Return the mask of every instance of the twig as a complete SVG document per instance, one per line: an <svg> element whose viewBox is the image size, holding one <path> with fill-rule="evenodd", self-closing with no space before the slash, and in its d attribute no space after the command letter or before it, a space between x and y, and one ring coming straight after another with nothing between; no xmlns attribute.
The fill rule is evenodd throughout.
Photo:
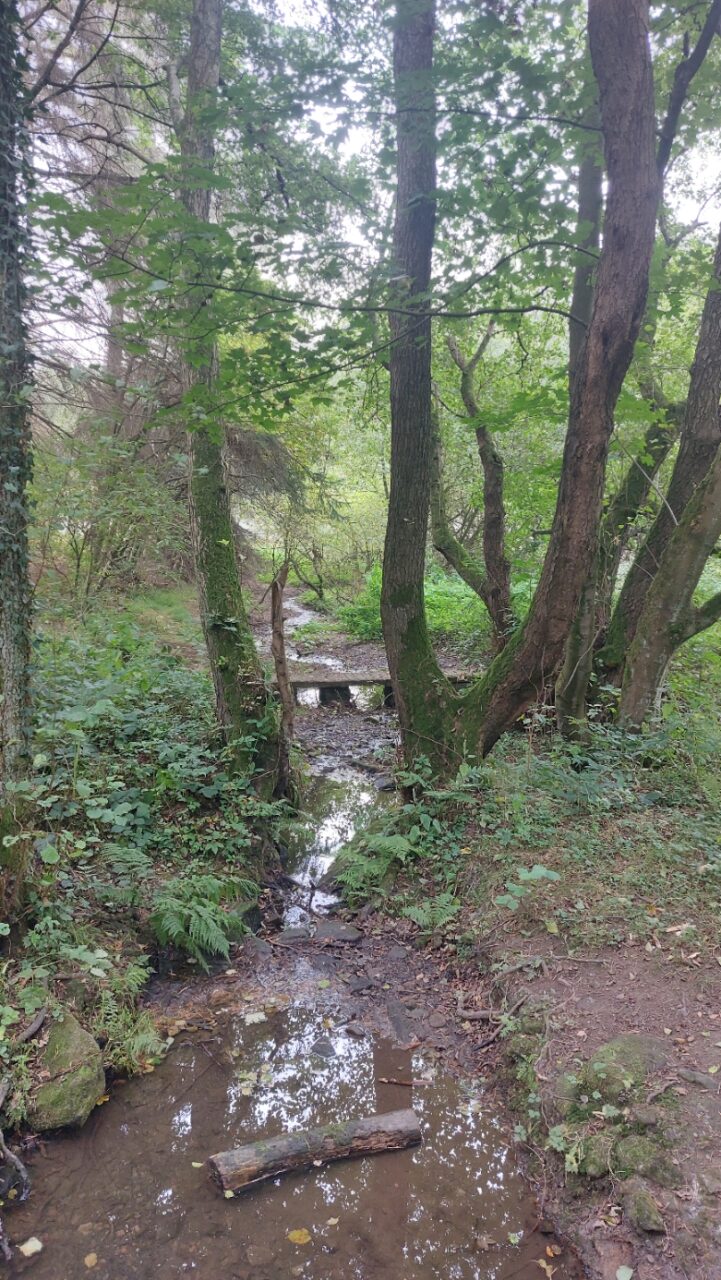
<svg viewBox="0 0 721 1280"><path fill-rule="evenodd" d="M33 1038L39 1031L43 1025L48 1015L48 1008L42 1007L27 1027L14 1038L13 1043L13 1048L18 1047Z"/></svg>
<svg viewBox="0 0 721 1280"><path fill-rule="evenodd" d="M482 1041L478 1047L482 1049L491 1045L500 1035L504 1029L505 1023L502 1018L499 1024L489 1037ZM510 1009L504 1012L505 1019L509 1018L527 1001L528 997L525 993L515 1003Z"/></svg>

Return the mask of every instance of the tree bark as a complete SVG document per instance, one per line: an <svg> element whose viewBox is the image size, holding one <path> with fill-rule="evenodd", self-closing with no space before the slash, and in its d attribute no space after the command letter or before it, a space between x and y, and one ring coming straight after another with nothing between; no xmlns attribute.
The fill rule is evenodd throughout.
<svg viewBox="0 0 721 1280"><path fill-rule="evenodd" d="M465 701L465 721L474 716L482 752L489 751L503 731L531 704L558 667L596 554L606 460L615 406L630 362L644 312L660 187L655 162L653 76L648 34L648 0L589 0L589 40L592 63L598 86L609 192L604 219L604 233L592 310L585 341L579 354L571 388L569 419L557 505L547 555L528 618Z"/></svg>
<svg viewBox="0 0 721 1280"><path fill-rule="evenodd" d="M31 721L31 662L32 594L28 571L28 488L32 474L32 461L28 395L31 381L30 359L26 340L24 262L28 242L23 210L25 175L25 99L19 62L18 34L20 27L16 4L12 0L0 5L0 657L3 700L0 709L0 807L8 803L7 784L17 782L25 773L30 755Z"/></svg>
<svg viewBox="0 0 721 1280"><path fill-rule="evenodd" d="M465 410L474 427L479 456L483 472L483 519L482 523L483 567L454 534L445 515L442 486L442 449L440 434L436 432L436 458L432 482L432 523L435 546L485 603L492 623L497 649L502 649L516 622L511 603L510 565L505 549L504 463L492 437L482 420L475 387L475 372L495 330L492 321L482 336L472 356L466 360L452 335L446 339L449 352L461 375L460 391Z"/></svg>
<svg viewBox="0 0 721 1280"><path fill-rule="evenodd" d="M719 392L721 385L721 369L716 369L718 351L721 346L721 234L716 247L713 268L714 287L706 295L681 431L681 442L667 493L649 533L638 553L622 587L612 618L605 644L598 656L599 664L606 673L618 672L622 667L645 605L646 598L677 524L688 502L709 469L721 441L721 416L719 412Z"/></svg>
<svg viewBox="0 0 721 1280"><path fill-rule="evenodd" d="M696 609L691 601L707 559L721 534L721 407L721 230L715 254L712 286L706 297L691 375L684 422L685 439L692 442L686 455L696 465L715 434L718 448L703 479L686 502L681 518L671 530L652 580L644 594L644 602L625 661L618 718L623 727L639 728L652 708L672 654L686 640L716 620L717 597ZM690 468L688 461L683 473L686 482Z"/></svg>
<svg viewBox="0 0 721 1280"><path fill-rule="evenodd" d="M432 458L431 325L429 295L435 219L436 189L435 92L433 82L434 0L396 0L393 58L397 143L397 186L393 252L395 272L391 302L403 308L389 314L392 343L390 354L391 448L389 505L384 554L381 607L385 644L405 753L408 761L425 754L440 772L449 764L447 733L451 690L438 666L428 634L424 601L424 579Z"/></svg>
<svg viewBox="0 0 721 1280"><path fill-rule="evenodd" d="M218 356L216 344L201 337L181 361L181 381L188 410L195 419L189 432L190 479L189 486L190 523L202 623L216 695L217 716L233 754L234 764L245 772L260 768L262 786L273 790L277 751L275 712L264 679L242 597L223 453L223 428L213 416L212 397L217 378ZM190 169L212 169L215 156L214 131L203 114L216 95L220 76L223 0L193 0L185 113L180 112L178 84L172 68L169 77L171 102L183 160ZM182 191L183 203L192 217L203 223L211 223L212 189L197 182L189 183ZM188 315L207 305L209 294L192 289Z"/></svg>
<svg viewBox="0 0 721 1280"><path fill-rule="evenodd" d="M628 730L639 729L650 713L670 659L677 648L699 629L699 615L703 615L703 609L693 609L692 597L709 555L721 535L721 447L705 478L686 506L682 518L672 533L653 581L646 595L645 604L626 661L619 708L619 725ZM708 602L705 616L712 619L718 604Z"/></svg>
<svg viewBox="0 0 721 1280"><path fill-rule="evenodd" d="M325 1163L351 1157L365 1156L385 1151L403 1149L421 1142L420 1126L414 1112L408 1108L356 1120L332 1124L277 1137L257 1140L242 1147L209 1157L208 1164L212 1175L223 1191L236 1191L290 1171L311 1167L318 1162Z"/></svg>
<svg viewBox="0 0 721 1280"><path fill-rule="evenodd" d="M569 390L579 369L586 336L592 313L597 261L593 258L599 252L603 201L603 164L596 139L591 134L591 140L583 139L579 156L577 235L579 243L585 252L578 254L574 272L569 329ZM584 585L579 606L566 646L563 665L555 688L555 705L559 729L564 736L573 737L583 732L586 709L586 693L592 666L593 641L595 633L597 572L595 565ZM598 108L596 103L589 119L590 124L600 124Z"/></svg>

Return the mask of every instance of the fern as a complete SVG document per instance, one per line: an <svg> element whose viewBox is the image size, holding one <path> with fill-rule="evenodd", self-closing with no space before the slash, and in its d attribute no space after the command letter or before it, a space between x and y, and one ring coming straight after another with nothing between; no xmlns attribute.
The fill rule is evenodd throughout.
<svg viewBox="0 0 721 1280"><path fill-rule="evenodd" d="M194 874L171 880L159 891L154 900L150 923L160 945L171 945L186 953L208 971L207 957L218 955L228 959L230 941L238 938L249 932L241 911L227 908L228 900L246 899L246 905L257 898L257 885L248 880L235 877L221 879L210 874Z"/></svg>
<svg viewBox="0 0 721 1280"><path fill-rule="evenodd" d="M401 914L416 923L424 932L433 933L443 930L453 919L460 910L461 905L450 892L444 892L423 903L415 904L404 908Z"/></svg>

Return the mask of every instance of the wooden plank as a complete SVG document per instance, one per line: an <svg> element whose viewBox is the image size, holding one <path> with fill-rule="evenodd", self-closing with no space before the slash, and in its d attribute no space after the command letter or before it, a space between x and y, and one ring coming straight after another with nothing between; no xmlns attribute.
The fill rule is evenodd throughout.
<svg viewBox="0 0 721 1280"><path fill-rule="evenodd" d="M365 687L390 684L390 676L387 670L367 670L360 672L333 670L326 667L318 669L300 668L291 668L289 672L291 686L296 689L347 687L354 686ZM453 684L469 684L479 673L465 671L445 671L446 678ZM275 677L271 677L271 684L276 685Z"/></svg>
<svg viewBox="0 0 721 1280"><path fill-rule="evenodd" d="M393 1111L268 1138L258 1139L244 1146L212 1156L207 1161L211 1174L224 1192L234 1192L287 1172L345 1158L369 1155L384 1151L402 1149L421 1143L421 1132L417 1117L411 1108Z"/></svg>

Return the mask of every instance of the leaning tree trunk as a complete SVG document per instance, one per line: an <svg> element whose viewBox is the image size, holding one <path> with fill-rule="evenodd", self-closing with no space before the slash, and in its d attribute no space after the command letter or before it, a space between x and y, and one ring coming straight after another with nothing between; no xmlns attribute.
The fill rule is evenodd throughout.
<svg viewBox="0 0 721 1280"><path fill-rule="evenodd" d="M0 708L0 836L8 835L13 825L13 800L8 785L17 782L25 772L30 753L32 595L28 567L28 491L32 470L28 391L31 378L25 328L24 256L27 248L23 209L25 141L24 100L18 44L19 20L15 3L9 1L0 5L0 665L2 684L2 704ZM0 847L1 888L7 903L15 894L8 880L20 874L21 867L10 865L14 846L8 851Z"/></svg>
<svg viewBox="0 0 721 1280"><path fill-rule="evenodd" d="M712 609L694 609L692 597L708 557L721 535L721 447L705 479L685 508L682 518L671 535L653 581L646 595L644 607L626 660L618 716L621 727L632 730L640 728L651 711L672 655L681 644L701 629L700 620L706 625L715 620L712 610L715 606L716 619L721 611L719 596L715 597Z"/></svg>
<svg viewBox="0 0 721 1280"><path fill-rule="evenodd" d="M504 462L491 434L482 420L475 387L475 372L495 330L491 320L470 358L465 358L452 335L447 338L448 350L461 375L460 393L469 421L473 424L483 473L482 562L455 536L447 516L443 484L443 457L439 423L434 413L434 442L431 479L431 525L434 546L485 604L493 627L496 650L502 649L516 622L512 606L510 565L505 548L506 519L504 495Z"/></svg>
<svg viewBox="0 0 721 1280"><path fill-rule="evenodd" d="M390 355L391 443L389 508L384 552L381 609L385 643L406 759L426 755L441 772L449 765L448 710L453 694L438 666L428 634L424 601L424 579L433 443L431 361L430 281L435 219L436 186L435 95L433 81L434 0L397 0L393 52L397 145L397 189L393 247L395 288L391 304L400 307L389 316L392 344Z"/></svg>
<svg viewBox="0 0 721 1280"><path fill-rule="evenodd" d="M617 672L622 668L628 649L633 640L650 588L678 521L691 497L709 469L721 441L721 419L718 412L719 393L712 372L721 339L721 233L717 243L713 269L714 286L706 296L682 426L680 446L667 493L652 527L625 580L616 605L605 644L599 655L599 662L607 673Z"/></svg>
<svg viewBox="0 0 721 1280"><path fill-rule="evenodd" d="M202 336L190 340L191 349L182 360L181 377L186 405L195 418L189 433L190 476L189 485L190 524L202 624L215 689L217 715L232 751L236 767L249 772L259 767L265 790L273 790L276 758L276 716L264 680L242 597L223 453L223 430L212 406L217 377L218 355L216 344ZM180 113L177 80L172 69L169 78L173 113L184 163L196 173L196 181L183 189L182 197L187 211L200 223L211 223L211 187L198 184L196 171L212 169L215 154L214 133L207 110L217 91L220 75L223 0L194 0L191 25L186 108ZM210 297L207 292L192 290L188 314L201 314Z"/></svg>
<svg viewBox="0 0 721 1280"><path fill-rule="evenodd" d="M626 727L639 727L654 703L671 655L683 642L716 619L713 601L700 610L693 607L692 598L705 564L721 533L721 405L721 231L714 260L713 279L703 310L685 410L684 430L689 441L707 440L715 433L719 444L704 479L686 503L681 519L672 529L651 583L644 593L644 602L626 658L619 710L619 722ZM697 460L701 450L696 449L693 456Z"/></svg>

